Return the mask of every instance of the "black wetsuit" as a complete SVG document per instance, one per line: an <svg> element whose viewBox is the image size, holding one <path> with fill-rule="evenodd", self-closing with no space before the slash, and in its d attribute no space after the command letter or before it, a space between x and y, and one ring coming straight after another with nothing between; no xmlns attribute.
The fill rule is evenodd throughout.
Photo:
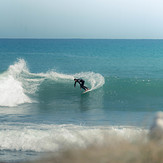
<svg viewBox="0 0 163 163"><path fill-rule="evenodd" d="M80 85L80 88L83 88L85 90L89 89L85 86L84 85L85 81L82 79L76 79L75 84L74 82L74 87L76 87L76 83L77 81Z"/></svg>

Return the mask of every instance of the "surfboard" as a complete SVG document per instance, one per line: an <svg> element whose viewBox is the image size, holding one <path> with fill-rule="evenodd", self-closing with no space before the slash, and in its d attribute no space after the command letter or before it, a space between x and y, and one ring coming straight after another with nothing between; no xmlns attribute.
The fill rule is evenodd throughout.
<svg viewBox="0 0 163 163"><path fill-rule="evenodd" d="M87 89L89 90L83 92L82 94L84 94L91 91L91 89Z"/></svg>

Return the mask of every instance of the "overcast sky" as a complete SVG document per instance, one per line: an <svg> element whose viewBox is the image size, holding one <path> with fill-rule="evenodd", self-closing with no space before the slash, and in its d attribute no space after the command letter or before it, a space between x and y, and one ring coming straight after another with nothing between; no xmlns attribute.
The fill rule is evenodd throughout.
<svg viewBox="0 0 163 163"><path fill-rule="evenodd" d="M139 39L137 38L144 39L152 38L156 39L159 38L163 38L163 0L0 0L0 38L95 38L128 39L132 38Z"/></svg>

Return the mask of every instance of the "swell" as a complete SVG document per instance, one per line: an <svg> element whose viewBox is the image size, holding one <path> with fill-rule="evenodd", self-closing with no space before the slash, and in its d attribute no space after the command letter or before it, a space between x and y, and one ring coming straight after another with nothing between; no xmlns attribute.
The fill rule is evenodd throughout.
<svg viewBox="0 0 163 163"><path fill-rule="evenodd" d="M105 93L103 97L104 105L107 109L111 110L136 111L157 111L162 110L163 100L163 79L152 79L132 78L122 78L112 77L109 77L105 78L105 84L103 88Z"/></svg>
<svg viewBox="0 0 163 163"><path fill-rule="evenodd" d="M112 77L108 77L106 78L105 79L106 83L104 86L105 92L106 92L111 95L112 94L126 95L138 96L139 95L144 96L159 97L163 96L163 79L151 79L133 78L124 78Z"/></svg>
<svg viewBox="0 0 163 163"><path fill-rule="evenodd" d="M18 59L18 61L14 63L15 64L9 66L8 70L0 74L0 106L16 106L20 104L37 102L37 96L42 97L44 98L56 95L59 96L66 95L70 95L76 90L77 92L77 89L71 89L73 88L74 78L82 78L86 80L86 84L90 89L92 91L99 88L103 86L105 82L104 77L100 74L92 72L83 72L70 75L66 74L58 73L53 70L49 71L45 73L31 73L28 68L26 62L22 59Z"/></svg>

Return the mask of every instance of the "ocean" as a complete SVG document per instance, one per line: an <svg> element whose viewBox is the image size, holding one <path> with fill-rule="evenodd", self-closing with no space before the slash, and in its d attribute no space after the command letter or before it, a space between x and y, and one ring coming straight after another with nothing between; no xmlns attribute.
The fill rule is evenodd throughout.
<svg viewBox="0 0 163 163"><path fill-rule="evenodd" d="M163 111L163 40L133 40L81 39L0 39L0 123L0 161L7 162L18 162L38 159L50 152L57 153L67 149L76 148L86 148L94 143L98 144L103 143L104 137L112 135L118 135L124 139L131 140L149 131L151 125L156 112ZM81 78L85 80L85 84L91 91L84 94L82 89L81 91L78 83L74 89L74 78Z"/></svg>

